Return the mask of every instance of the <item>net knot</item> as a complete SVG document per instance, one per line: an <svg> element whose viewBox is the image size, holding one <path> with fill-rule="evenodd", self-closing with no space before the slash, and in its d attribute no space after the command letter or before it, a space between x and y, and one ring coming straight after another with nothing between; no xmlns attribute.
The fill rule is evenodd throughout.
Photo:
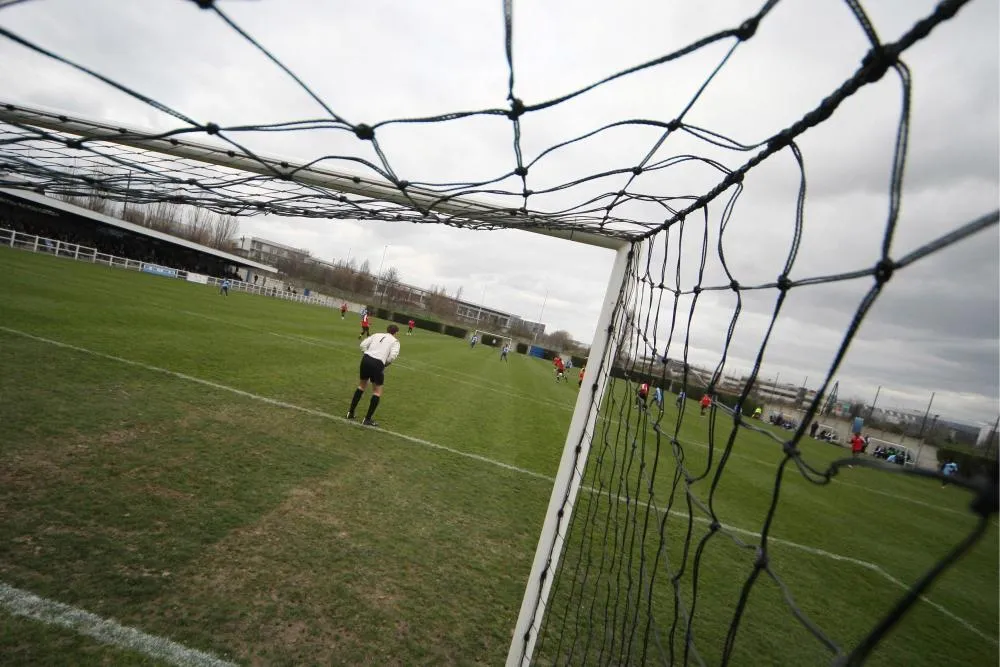
<svg viewBox="0 0 1000 667"><path fill-rule="evenodd" d="M354 133L359 140L374 140L374 128L366 124L360 124L354 127Z"/></svg>
<svg viewBox="0 0 1000 667"><path fill-rule="evenodd" d="M192 186L197 185L197 180L194 178L189 178L185 180L185 183Z"/></svg>
<svg viewBox="0 0 1000 667"><path fill-rule="evenodd" d="M202 9L208 9L212 8L214 4L214 0L193 0L198 7Z"/></svg>
<svg viewBox="0 0 1000 667"><path fill-rule="evenodd" d="M749 40L755 33L759 23L759 19L756 17L752 17L744 22L736 31L736 37L741 41Z"/></svg>
<svg viewBox="0 0 1000 667"><path fill-rule="evenodd" d="M766 569L769 564L769 558L767 552L762 548L758 548L757 553L757 557L755 563L755 567L758 569Z"/></svg>
<svg viewBox="0 0 1000 667"><path fill-rule="evenodd" d="M733 279L730 284L730 288L735 292L739 292L740 288L740 284L737 280Z"/></svg>
<svg viewBox="0 0 1000 667"><path fill-rule="evenodd" d="M710 527L710 532L717 532L721 530L722 524L716 519L711 522Z"/></svg>
<svg viewBox="0 0 1000 667"><path fill-rule="evenodd" d="M800 452L796 446L795 441L790 440L783 443L783 449L786 454L791 457L798 456Z"/></svg>
<svg viewBox="0 0 1000 667"><path fill-rule="evenodd" d="M876 264L874 276L877 283L881 285L888 281L892 276L896 265L889 259L887 258L880 261Z"/></svg>
<svg viewBox="0 0 1000 667"><path fill-rule="evenodd" d="M677 131L681 126L681 122L678 118L670 121L667 125L667 131L672 132Z"/></svg>
<svg viewBox="0 0 1000 667"><path fill-rule="evenodd" d="M897 59L896 54L888 51L880 45L872 48L865 56L862 60L862 68L864 71L864 80L868 83L874 83L883 77L890 67L897 63Z"/></svg>
<svg viewBox="0 0 1000 667"><path fill-rule="evenodd" d="M789 290L792 286L791 280L789 279L787 275L783 274L778 277L777 282L777 287L780 291L785 292Z"/></svg>
<svg viewBox="0 0 1000 667"><path fill-rule="evenodd" d="M397 182L397 187L401 189L402 190L404 190L409 187L410 183L405 180L401 180Z"/></svg>
<svg viewBox="0 0 1000 667"><path fill-rule="evenodd" d="M507 112L507 118L515 122L525 111L525 107L523 102L517 98L513 98L510 111Z"/></svg>
<svg viewBox="0 0 1000 667"><path fill-rule="evenodd" d="M519 166L514 170L514 174L518 176L523 177L527 176L528 172L528 168L524 166Z"/></svg>
<svg viewBox="0 0 1000 667"><path fill-rule="evenodd" d="M356 184L360 184L361 182L361 178L357 176L353 176L351 180Z"/></svg>
<svg viewBox="0 0 1000 667"><path fill-rule="evenodd" d="M216 135L220 132L220 128L216 123L210 122L205 125L205 132L210 135Z"/></svg>
<svg viewBox="0 0 1000 667"><path fill-rule="evenodd" d="M637 166L637 167L632 168L631 173L635 176L637 176L641 174L643 170L642 169L642 168Z"/></svg>
<svg viewBox="0 0 1000 667"><path fill-rule="evenodd" d="M82 147L82 141L79 139L67 139L66 142L67 147L77 149Z"/></svg>
<svg viewBox="0 0 1000 667"><path fill-rule="evenodd" d="M700 285L696 285L692 290L695 295L699 295L701 293L702 289Z"/></svg>
<svg viewBox="0 0 1000 667"><path fill-rule="evenodd" d="M533 191L529 189L524 189L522 195L523 193L523 197L527 198L533 194Z"/></svg>

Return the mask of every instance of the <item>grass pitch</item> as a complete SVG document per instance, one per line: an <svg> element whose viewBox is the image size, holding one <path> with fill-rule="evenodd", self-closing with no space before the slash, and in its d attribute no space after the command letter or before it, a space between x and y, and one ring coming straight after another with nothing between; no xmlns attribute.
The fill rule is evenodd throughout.
<svg viewBox="0 0 1000 667"><path fill-rule="evenodd" d="M515 354L503 365L496 350L425 332L402 337L402 357L388 370L386 392L376 417L386 430L372 430L343 422L359 363L357 315L237 293L225 298L203 286L0 248L0 378L0 581L236 662L250 664L501 664L506 653L576 395L576 383L555 384L548 364ZM958 489L856 469L821 489L788 474L773 533L772 558L803 610L840 643L856 642L902 591L898 582L910 583L969 529L968 496ZM872 664L991 665L997 664L997 533L995 526L976 550L944 579L877 651ZM773 584L755 590L737 640L737 664L802 664L828 662L822 649L795 621ZM154 664L150 658L0 610L0 653L16 664ZM718 491L716 508L727 525L759 531L781 453L765 437L743 434ZM711 664L753 560L723 539L712 538L701 567L696 641ZM691 406L681 432L689 467L706 460L707 422ZM668 497L672 454L662 454L657 498ZM816 443L807 449L811 461L829 461L843 452ZM677 558L685 518L667 530L668 550ZM668 626L672 589L655 602ZM596 548L578 535L574 554Z"/></svg>

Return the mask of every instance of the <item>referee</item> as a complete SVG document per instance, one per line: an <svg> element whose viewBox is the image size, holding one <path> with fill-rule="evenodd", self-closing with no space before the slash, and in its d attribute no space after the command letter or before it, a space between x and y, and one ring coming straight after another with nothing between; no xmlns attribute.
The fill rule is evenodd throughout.
<svg viewBox="0 0 1000 667"><path fill-rule="evenodd" d="M358 387L353 395L347 419L354 419L356 409L370 380L373 385L373 392L366 416L363 421L363 425L378 426L373 417L379 403L384 382L384 369L388 366L399 356L400 344L395 335L399 329L395 324L389 324L386 334L378 334L365 338L360 344L360 348L364 352L360 366L360 378Z"/></svg>

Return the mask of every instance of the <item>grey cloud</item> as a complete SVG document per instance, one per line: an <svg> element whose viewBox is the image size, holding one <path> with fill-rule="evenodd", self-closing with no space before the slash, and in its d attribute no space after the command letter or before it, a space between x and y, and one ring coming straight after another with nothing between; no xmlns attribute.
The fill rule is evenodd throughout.
<svg viewBox="0 0 1000 667"><path fill-rule="evenodd" d="M355 122L507 105L501 5L453 2L380 12L376 6L303 3L229 3L223 9L285 61L339 112ZM0 11L0 22L204 121L228 124L319 117L322 110L281 73L210 14L190 4L50 1ZM847 391L866 392L883 383L891 400L921 401L928 391L942 390L941 405L965 414L988 414L997 409L997 237L995 229L897 273L870 314L838 376ZM548 290L544 321L590 341L612 261L612 253L521 232L483 233L414 225L260 219L244 222L243 231L311 249L325 259L353 257L376 266L387 243L386 265L399 267L404 280L423 285L442 284L474 301L487 289L487 303L534 319ZM895 257L996 206L1000 173L997 146L998 81L995 3L975 2L904 57L915 73L912 136ZM800 117L855 69L868 46L843 3L780 3L694 107L686 120L745 141L759 140ZM806 222L794 278L831 273L875 264L885 221L890 160L900 91L891 74L844 105L833 118L801 139L808 179ZM515 16L516 92L529 103L547 99L746 19L746 5L733 0L706 12L696 3L652 3L632 13L605 2L567 10L545 3L521 3ZM630 77L523 120L522 146L528 160L553 144L622 118L673 119L729 46L721 43L669 65ZM379 136L393 166L408 180L467 181L500 175L515 166L510 121L498 117L382 129ZM774 280L780 271L791 240L798 175L786 151L750 173L722 244L730 269L742 285ZM792 290L765 355L764 373L821 378L870 279ZM176 127L177 122L100 84L0 41L3 93L19 101L151 128ZM654 144L661 130L635 127L610 132L550 156L531 169L528 186L536 189L607 169L633 166ZM370 146L347 133L309 133L239 136L255 149L304 160L334 153L375 159ZM691 326L692 360L707 365L717 363L735 301L729 293L704 293ZM774 306L775 292L744 293L743 311L730 351L730 369L749 369ZM677 195L702 192L720 179L716 171L691 163L637 178L633 191ZM884 40L894 39L935 6L930 0L893 0L868 8ZM533 200L533 206L556 209L623 186L627 179L619 176ZM748 159L679 134L664 143L653 159L691 152L720 159L732 167ZM701 220L685 222L682 285L693 286L699 265ZM726 284L716 251L723 196L712 207L705 284ZM653 278L673 284L675 254L652 262ZM668 215L659 205L633 203L627 212L657 222ZM688 299L683 297L671 355L685 343ZM670 315L664 309L654 335L664 345Z"/></svg>

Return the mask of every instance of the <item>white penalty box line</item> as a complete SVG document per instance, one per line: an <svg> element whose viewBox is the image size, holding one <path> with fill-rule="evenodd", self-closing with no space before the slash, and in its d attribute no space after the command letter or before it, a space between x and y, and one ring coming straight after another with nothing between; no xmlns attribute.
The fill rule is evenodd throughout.
<svg viewBox="0 0 1000 667"><path fill-rule="evenodd" d="M302 406L200 378L184 373L58 341L0 325L0 331L16 336L157 373L166 375L214 389L227 392L255 401L359 428L370 429L409 442L452 454L548 482L554 482L554 477L477 454L461 450L406 434L378 427L363 426L345 418L312 408ZM909 588L905 583L891 575L878 564L838 554L814 547L770 536L769 542L783 545L810 554L861 567L879 575L896 586L905 590ZM977 636L997 646L998 640L929 598L921 595L921 600L961 625ZM726 529L753 537L760 537L760 532L724 525ZM580 489L590 494L608 495L608 492L584 486ZM670 514L685 517L689 515L685 512L672 510ZM709 519L702 517L694 517L697 522L707 523ZM648 507L646 503L632 499L632 503ZM173 663L178 664L229 664L221 663Z"/></svg>
<svg viewBox="0 0 1000 667"><path fill-rule="evenodd" d="M136 652L178 667L235 667L235 663L226 661L208 653L189 648L165 638L148 634L137 629L97 615L76 607L41 597L27 591L0 582L0 609L16 616L32 619L49 625L58 626L92 638L101 643L122 649Z"/></svg>

